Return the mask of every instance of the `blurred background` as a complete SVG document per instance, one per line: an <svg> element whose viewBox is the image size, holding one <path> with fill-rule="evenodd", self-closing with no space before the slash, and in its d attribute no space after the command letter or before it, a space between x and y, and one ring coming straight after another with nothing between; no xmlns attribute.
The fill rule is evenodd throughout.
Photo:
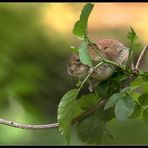
<svg viewBox="0 0 148 148"><path fill-rule="evenodd" d="M80 42L72 33L72 30L75 23L79 18L82 9L85 3L1 3L0 6L0 118L11 120L15 122L33 124L43 124L56 122L57 109L59 101L67 91L75 87L75 80L67 74L67 64L70 53L69 47L70 45L79 46ZM139 41L144 45L148 42L148 3L95 3L94 8L89 18L88 29L90 39L95 42L97 40L103 38L116 38L127 46L129 46L129 42L126 36L129 30L129 26L133 27L139 37ZM31 144L34 145L40 144L45 145L65 145L66 143L65 139L59 134L58 129L38 130L39 131L18 129L1 125L0 128L0 145L18 144L25 145ZM112 133L116 137L113 139L104 138L104 143L109 145L116 144L148 144L147 138L148 136L148 126L142 121L134 120L130 120L126 122L120 122L114 121L111 126ZM74 130L72 130L71 145L82 144L77 138ZM141 66L142 70L147 71L148 69L147 64L148 60L146 55ZM136 59L142 47L136 50L135 59Z"/></svg>

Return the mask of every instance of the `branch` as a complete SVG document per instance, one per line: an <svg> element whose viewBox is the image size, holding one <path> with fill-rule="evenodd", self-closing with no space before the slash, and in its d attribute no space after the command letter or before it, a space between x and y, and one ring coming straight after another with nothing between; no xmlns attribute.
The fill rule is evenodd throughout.
<svg viewBox="0 0 148 148"><path fill-rule="evenodd" d="M146 45L142 51L137 61L135 68L136 69L138 70L141 63L142 59L146 53L148 49L148 45Z"/></svg>
<svg viewBox="0 0 148 148"><path fill-rule="evenodd" d="M0 119L0 124L2 124L13 127L18 128L25 129L40 130L48 129L53 128L58 128L59 126L59 124L58 123L46 124L40 125L36 125L22 124L7 120L3 119ZM72 120L72 125L86 117L91 114L95 112L98 108L103 106L105 104L106 100L101 100L103 101L100 101L93 107L87 111L84 112L77 117Z"/></svg>
<svg viewBox="0 0 148 148"><path fill-rule="evenodd" d="M104 100L99 101L95 106L89 109L89 110L84 112L77 117L72 120L72 125L81 120L93 113L97 111L96 110L104 105L105 105L105 104L107 100L106 99L102 99Z"/></svg>
<svg viewBox="0 0 148 148"><path fill-rule="evenodd" d="M90 76L96 69L97 68L104 63L102 62L98 63L94 68L91 68L88 74L84 80L83 81L80 87L79 86L79 91L77 92L79 92L81 88L82 88L84 84Z"/></svg>
<svg viewBox="0 0 148 148"><path fill-rule="evenodd" d="M0 119L0 124L2 124L13 127L18 128L25 129L40 130L52 128L57 128L58 127L58 123L47 124L41 125L33 125L25 124L21 124L7 120L3 119Z"/></svg>
<svg viewBox="0 0 148 148"><path fill-rule="evenodd" d="M25 129L40 130L46 129L55 128L59 127L59 124L57 123L48 124L38 125L22 124L7 120L3 119L0 119L0 124L1 124L17 128ZM104 100L99 101L96 105L87 111L84 112L77 117L72 120L72 125L86 117L95 112L96 112L97 109L101 107L105 104L107 100L106 99L102 99ZM125 84L124 83L123 87L127 86L127 84L128 84L136 78L138 74L139 65L141 64L141 61L148 49L148 45L146 45L142 51L138 59L135 67L132 74L128 79L128 83L126 81ZM103 63L101 63L97 65L96 68L101 64Z"/></svg>

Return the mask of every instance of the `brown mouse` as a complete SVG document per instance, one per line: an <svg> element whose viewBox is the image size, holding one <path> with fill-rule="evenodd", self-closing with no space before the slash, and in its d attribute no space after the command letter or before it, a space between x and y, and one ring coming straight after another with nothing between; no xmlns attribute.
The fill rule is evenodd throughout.
<svg viewBox="0 0 148 148"><path fill-rule="evenodd" d="M129 52L127 48L122 43L115 39L101 39L97 41L96 44L98 48L100 53L104 58L117 63L120 64L126 64L128 57ZM82 64L79 57L77 54L72 54L69 60L68 67L68 74L74 76L78 77L78 78L83 80L88 74L90 67L87 65ZM91 92L93 88L96 83L97 84L104 80L108 79L114 72L116 67L112 65L107 64L103 64L95 70L91 75L89 81L90 84L89 88ZM94 66L100 62L101 60L101 58L97 53L92 47L88 46L88 52L92 60ZM93 85L92 83L96 82Z"/></svg>

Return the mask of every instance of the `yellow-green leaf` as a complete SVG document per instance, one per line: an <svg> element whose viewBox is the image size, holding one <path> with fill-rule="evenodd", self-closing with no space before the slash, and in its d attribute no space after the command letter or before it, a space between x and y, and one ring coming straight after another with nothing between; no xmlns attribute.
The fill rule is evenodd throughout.
<svg viewBox="0 0 148 148"><path fill-rule="evenodd" d="M93 8L94 4L89 3L85 5L81 13L80 18L75 24L73 29L73 33L81 40L84 40L86 35L87 35L87 24L89 16Z"/></svg>
<svg viewBox="0 0 148 148"><path fill-rule="evenodd" d="M80 60L83 64L88 65L91 67L92 65L92 61L88 52L87 42L86 44L85 40L79 48L79 54Z"/></svg>

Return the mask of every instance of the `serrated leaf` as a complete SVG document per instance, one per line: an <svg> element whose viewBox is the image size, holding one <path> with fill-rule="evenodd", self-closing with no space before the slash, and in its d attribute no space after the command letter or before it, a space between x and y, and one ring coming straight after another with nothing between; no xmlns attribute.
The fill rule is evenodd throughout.
<svg viewBox="0 0 148 148"><path fill-rule="evenodd" d="M104 110L106 110L114 106L121 98L122 97L121 94L117 93L116 93L112 95L109 99L105 105Z"/></svg>
<svg viewBox="0 0 148 148"><path fill-rule="evenodd" d="M96 113L80 121L79 124L77 124L76 130L78 138L83 142L90 144L100 144L102 142L104 127L105 126L103 120L102 122L99 118L99 116L97 112Z"/></svg>
<svg viewBox="0 0 148 148"><path fill-rule="evenodd" d="M144 109L146 110L143 111L143 117L144 121L148 124L148 107Z"/></svg>
<svg viewBox="0 0 148 148"><path fill-rule="evenodd" d="M131 53L133 52L133 48L135 51L135 43L136 45L135 40L139 37L137 37L136 33L132 27L130 25L130 30L132 31L128 32L127 38L129 39L131 43L130 44L130 53ZM131 54L129 55L129 59L128 60L132 59L131 58ZM137 47L136 46L136 48L137 48Z"/></svg>
<svg viewBox="0 0 148 148"><path fill-rule="evenodd" d="M87 34L87 24L89 16L93 8L94 4L89 3L85 5L81 13L80 18L75 24L73 29L73 33L81 40L84 40Z"/></svg>
<svg viewBox="0 0 148 148"><path fill-rule="evenodd" d="M130 42L133 42L136 38L137 40L137 36L136 33L132 27L130 25L130 30L132 31L128 32L127 38L132 41Z"/></svg>
<svg viewBox="0 0 148 148"><path fill-rule="evenodd" d="M115 106L115 114L116 118L120 121L124 121L128 119L129 115L130 117L131 115L134 111L135 104L132 98L130 97L132 96L125 96L125 97L118 101Z"/></svg>
<svg viewBox="0 0 148 148"><path fill-rule="evenodd" d="M87 43L86 44L85 40L79 48L79 54L80 60L83 64L88 65L91 67L92 65L92 61L88 52Z"/></svg>
<svg viewBox="0 0 148 148"><path fill-rule="evenodd" d="M70 133L71 121L73 117L75 112L76 104L75 100L78 94L78 89L75 89L68 91L62 98L60 102L58 107L57 120L59 124L59 131L60 131L62 135L64 135L68 143L69 143L70 139Z"/></svg>
<svg viewBox="0 0 148 148"><path fill-rule="evenodd" d="M142 94L138 99L138 100L142 106L147 106L148 104L148 94Z"/></svg>

